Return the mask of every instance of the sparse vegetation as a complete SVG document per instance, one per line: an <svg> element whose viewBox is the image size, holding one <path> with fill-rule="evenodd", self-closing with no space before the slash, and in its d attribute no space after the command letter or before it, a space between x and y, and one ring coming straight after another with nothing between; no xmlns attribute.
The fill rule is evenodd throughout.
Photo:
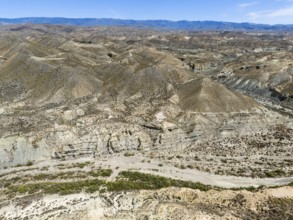
<svg viewBox="0 0 293 220"><path fill-rule="evenodd" d="M151 189L157 189L174 186L177 187L184 187L206 191L213 188L213 187L198 183L191 182L172 179L154 175L131 171L122 171L119 175L117 180L113 182L107 182L103 180L98 179L86 180L81 180L66 182L50 182L56 179L57 175L56 176L44 174L40 174L34 177L34 181L47 180L51 180L47 182L36 183L30 184L24 184L12 185L11 183L6 185L11 193L27 193L32 194L40 191L46 194L59 194L63 195L68 194L82 192L80 191L84 190L89 193L97 192L103 186L109 191L123 191L128 190ZM112 171L110 170L100 170L100 173L91 173L92 176L99 177L97 176L107 177L111 175ZM61 177L66 179L66 175L64 173Z"/></svg>
<svg viewBox="0 0 293 220"><path fill-rule="evenodd" d="M89 172L88 174L94 177L110 177L112 175L113 171L110 169L97 169L99 170L94 170Z"/></svg>
<svg viewBox="0 0 293 220"><path fill-rule="evenodd" d="M77 168L83 169L83 168L92 164L94 163L92 162L89 161L80 163L64 164L60 164L56 166L60 169L64 169Z"/></svg>
<svg viewBox="0 0 293 220"><path fill-rule="evenodd" d="M98 190L100 186L105 185L105 181L97 179L92 180L79 181L71 182L60 182L62 183L55 182L51 182L39 183L23 185L15 185L9 186L9 190L12 192L17 193L28 193L30 194L35 193L41 191L46 194L58 194L63 195L82 192L80 191L84 190L90 192L94 192L94 189Z"/></svg>
<svg viewBox="0 0 293 220"><path fill-rule="evenodd" d="M137 172L127 171L123 171L118 175L118 180L114 182L109 186L109 190L112 191L128 190L141 189L159 189L161 188L174 186L177 187L184 187L206 191L212 189L212 187L199 183L197 183L186 181L177 180L163 177L155 175L148 174Z"/></svg>
<svg viewBox="0 0 293 220"><path fill-rule="evenodd" d="M33 161L28 161L26 164L26 166L32 166L33 165Z"/></svg>
<svg viewBox="0 0 293 220"><path fill-rule="evenodd" d="M273 178L282 176L286 175L286 172L282 170L278 169L276 170L270 171L266 171L265 173L266 177Z"/></svg>
<svg viewBox="0 0 293 220"><path fill-rule="evenodd" d="M135 154L131 152L125 152L124 155L126 157L134 156Z"/></svg>

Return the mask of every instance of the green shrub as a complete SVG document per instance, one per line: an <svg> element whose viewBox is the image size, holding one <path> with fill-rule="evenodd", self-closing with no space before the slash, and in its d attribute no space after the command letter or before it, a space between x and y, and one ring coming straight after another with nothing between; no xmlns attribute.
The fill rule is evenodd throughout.
<svg viewBox="0 0 293 220"><path fill-rule="evenodd" d="M137 172L127 171L123 171L119 173L119 177L125 182L120 181L121 190L128 190L133 189L133 187L137 189L159 189L161 188L174 186L175 187L184 187L206 191L212 188L211 186L205 185L197 182L183 181L159 176ZM123 182L132 183L129 185L124 185Z"/></svg>
<svg viewBox="0 0 293 220"><path fill-rule="evenodd" d="M83 168L91 164L93 162L87 161L89 162L78 163L71 165L74 167Z"/></svg>
<svg viewBox="0 0 293 220"><path fill-rule="evenodd" d="M84 190L87 192L91 192L98 191L100 187L101 186L106 184L106 182L102 180L95 179L93 180L89 180L70 182L51 182L39 183L23 185L19 185L9 186L9 190L13 192L20 193L28 193L30 194L35 193L41 191L46 194L58 194L63 195L75 193L78 193Z"/></svg>
<svg viewBox="0 0 293 220"><path fill-rule="evenodd" d="M33 161L28 161L26 164L26 166L32 166L33 165Z"/></svg>
<svg viewBox="0 0 293 220"><path fill-rule="evenodd" d="M124 156L129 157L130 156L134 156L134 153L128 152L126 152L125 151Z"/></svg>
<svg viewBox="0 0 293 220"><path fill-rule="evenodd" d="M112 175L113 171L110 169L100 169L98 170L90 171L89 174L90 175L94 177L110 177Z"/></svg>
<svg viewBox="0 0 293 220"><path fill-rule="evenodd" d="M269 171L268 171L264 173L266 176L267 177L272 178L286 175L286 172L282 170L278 169L277 170Z"/></svg>

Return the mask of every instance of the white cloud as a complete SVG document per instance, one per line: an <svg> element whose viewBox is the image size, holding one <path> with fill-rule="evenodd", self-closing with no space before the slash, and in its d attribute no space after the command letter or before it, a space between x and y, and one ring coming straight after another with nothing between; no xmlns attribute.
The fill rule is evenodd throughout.
<svg viewBox="0 0 293 220"><path fill-rule="evenodd" d="M255 2L243 3L238 5L238 7L242 8L246 8L257 4L259 3L257 1L253 1Z"/></svg>
<svg viewBox="0 0 293 220"><path fill-rule="evenodd" d="M293 2L293 0L275 0L275 2Z"/></svg>
<svg viewBox="0 0 293 220"><path fill-rule="evenodd" d="M260 18L267 17L268 13L272 12L270 11L258 11L256 12L251 12L247 14L249 18L249 19L254 20Z"/></svg>
<svg viewBox="0 0 293 220"><path fill-rule="evenodd" d="M293 6L291 6L291 7L279 9L274 10L270 10L254 12L249 13L248 15L250 19L260 18L267 17L284 17L288 16L293 17Z"/></svg>
<svg viewBox="0 0 293 220"><path fill-rule="evenodd" d="M280 17L289 16L293 17L293 6L291 7L286 8L275 10L276 11L272 11L266 15L269 17Z"/></svg>
<svg viewBox="0 0 293 220"><path fill-rule="evenodd" d="M274 10L268 10L252 12L248 13L247 15L250 20L259 22L260 20L261 22L265 21L265 23L292 23L293 21L293 6L288 6L290 7L276 9Z"/></svg>

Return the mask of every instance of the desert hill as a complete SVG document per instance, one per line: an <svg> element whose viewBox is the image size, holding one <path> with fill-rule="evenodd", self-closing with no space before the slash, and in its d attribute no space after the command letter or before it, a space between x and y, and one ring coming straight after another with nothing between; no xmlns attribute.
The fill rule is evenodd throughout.
<svg viewBox="0 0 293 220"><path fill-rule="evenodd" d="M149 219L153 218L180 219L288 219L292 218L293 142L292 49L293 35L289 33L206 31L169 31L128 27L97 26L93 27L31 24L11 25L0 25L0 219Z"/></svg>

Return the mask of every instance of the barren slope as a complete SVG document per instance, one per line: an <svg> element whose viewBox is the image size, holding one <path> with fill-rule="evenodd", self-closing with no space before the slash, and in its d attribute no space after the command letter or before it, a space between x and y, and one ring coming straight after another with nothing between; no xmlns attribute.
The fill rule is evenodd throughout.
<svg viewBox="0 0 293 220"><path fill-rule="evenodd" d="M79 27L39 25L0 26L0 219L67 219L82 218L127 219L131 214L133 219L145 219L146 215L154 218L183 219L227 218L234 219L292 217L292 184L293 168L292 71L291 58L293 38L291 34L223 32L166 32L142 29L107 27ZM257 186L289 184L286 188L250 192L219 189L215 186ZM196 182L200 181L214 186L207 186ZM161 177L148 175L144 173L163 175ZM144 174L129 170L141 170ZM170 186L182 187L163 189ZM285 193L290 193L290 197L286 198ZM188 187L196 190L181 188Z"/></svg>

